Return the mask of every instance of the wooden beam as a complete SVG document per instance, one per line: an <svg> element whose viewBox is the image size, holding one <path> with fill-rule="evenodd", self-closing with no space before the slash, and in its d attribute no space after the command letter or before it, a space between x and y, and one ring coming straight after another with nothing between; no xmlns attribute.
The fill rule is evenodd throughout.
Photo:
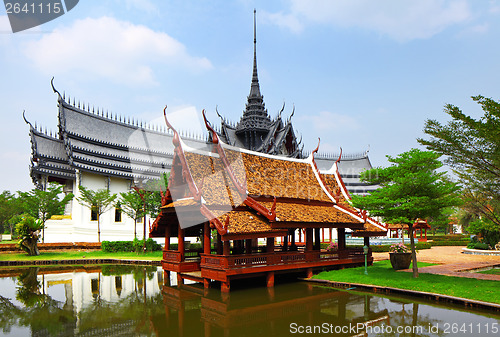
<svg viewBox="0 0 500 337"><path fill-rule="evenodd" d="M222 241L235 240L250 239L254 239L272 237L277 237L286 235L287 231L285 230L278 230L280 231L266 232L244 233L238 234L238 233L222 235Z"/></svg>

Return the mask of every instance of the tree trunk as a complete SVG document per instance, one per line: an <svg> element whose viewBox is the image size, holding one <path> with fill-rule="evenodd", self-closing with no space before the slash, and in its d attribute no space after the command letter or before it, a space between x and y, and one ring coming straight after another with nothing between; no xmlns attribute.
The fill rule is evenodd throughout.
<svg viewBox="0 0 500 337"><path fill-rule="evenodd" d="M40 255L37 245L38 240L38 236L37 235L33 233L30 238L25 238L21 243L21 248L27 252L29 256L36 256Z"/></svg>
<svg viewBox="0 0 500 337"><path fill-rule="evenodd" d="M413 278L418 278L419 274L418 275L418 270L416 254L415 244L413 232L413 224L408 224L408 228L410 239L411 252L412 254Z"/></svg>
<svg viewBox="0 0 500 337"><path fill-rule="evenodd" d="M137 227L136 229L137 222L137 218L134 218L134 239L137 238Z"/></svg>
<svg viewBox="0 0 500 337"><path fill-rule="evenodd" d="M101 242L100 237L100 214L98 214L98 242Z"/></svg>

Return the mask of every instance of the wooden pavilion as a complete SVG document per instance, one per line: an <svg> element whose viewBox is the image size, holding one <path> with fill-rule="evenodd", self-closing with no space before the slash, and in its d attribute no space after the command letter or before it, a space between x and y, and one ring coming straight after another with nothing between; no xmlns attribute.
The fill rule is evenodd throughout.
<svg viewBox="0 0 500 337"><path fill-rule="evenodd" d="M230 291L230 281L241 278L266 277L267 286L273 286L275 273L303 272L307 277L312 276L314 270L363 264L365 257L362 249L347 249L345 242L345 231L350 228L355 236L363 236L365 244L369 246L369 236L385 236L386 230L383 226L367 216L366 212L355 209L349 203L349 195L338 172L331 175L320 174L313 159L318 147L307 159L295 159L275 156L229 146L219 141L218 136L202 113L211 136L212 143L203 148L194 149L186 145L165 117L166 123L173 132L174 154L168 190L162 198L162 211L150 228L150 236L166 238L162 264L165 272L176 271L180 283L185 279L203 282L208 288L211 281L221 281L221 291ZM321 251L320 242L320 228L335 228L338 233L338 251ZM184 243L185 236L202 236L203 251L188 250ZM300 247L295 244L295 231L299 229L305 229L305 246ZM178 237L178 246L176 250L170 249L170 237ZM282 245L274 245L277 237L282 237ZM368 254L369 264L373 261L370 250ZM216 242L212 250L212 238ZM265 244L259 245L264 240Z"/></svg>
<svg viewBox="0 0 500 337"><path fill-rule="evenodd" d="M419 231L419 237L420 241L427 241L427 230L432 228L427 221L422 219L417 219L413 226L413 232L414 238L417 238L417 231ZM389 237L394 238L399 238L399 230L404 230L408 232L409 230L408 225L400 224L387 224L387 228L389 231Z"/></svg>

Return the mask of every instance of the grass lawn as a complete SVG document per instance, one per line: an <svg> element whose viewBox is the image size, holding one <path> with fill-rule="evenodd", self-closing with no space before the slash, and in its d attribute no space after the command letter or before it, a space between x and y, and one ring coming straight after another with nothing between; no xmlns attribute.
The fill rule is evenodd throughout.
<svg viewBox="0 0 500 337"><path fill-rule="evenodd" d="M103 252L99 250L94 251L73 251L47 252L41 251L39 256L29 256L25 253L10 253L0 254L0 260L7 261L24 261L47 260L57 260L80 259L115 259L138 260L149 260L160 261L162 258L162 253L161 251L142 254L131 252L109 253Z"/></svg>
<svg viewBox="0 0 500 337"><path fill-rule="evenodd" d="M487 274L500 275L500 268L493 268L493 269L481 271L479 271L476 273Z"/></svg>
<svg viewBox="0 0 500 337"><path fill-rule="evenodd" d="M431 274L420 273L418 278L414 279L411 272L393 271L389 260L374 262L373 266L368 267L368 275L364 275L364 267L348 268L341 270L322 272L312 278L343 282L347 282L390 287L402 289L435 293L500 304L500 293L498 290L500 286L500 282L496 281L474 279L448 276ZM422 263L418 263L419 267L428 266L432 264Z"/></svg>

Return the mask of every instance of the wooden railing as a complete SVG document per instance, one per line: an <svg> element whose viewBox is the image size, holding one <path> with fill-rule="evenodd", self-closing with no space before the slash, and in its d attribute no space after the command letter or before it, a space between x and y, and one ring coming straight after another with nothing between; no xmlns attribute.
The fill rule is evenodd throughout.
<svg viewBox="0 0 500 337"><path fill-rule="evenodd" d="M348 250L327 252L329 251L289 252L261 253L255 254L247 254L223 256L224 255L213 255L201 254L201 266L216 269L227 269L242 268L288 264L302 263L344 259L351 258L364 258L364 254L362 249L350 249ZM368 255L371 256L371 250Z"/></svg>

